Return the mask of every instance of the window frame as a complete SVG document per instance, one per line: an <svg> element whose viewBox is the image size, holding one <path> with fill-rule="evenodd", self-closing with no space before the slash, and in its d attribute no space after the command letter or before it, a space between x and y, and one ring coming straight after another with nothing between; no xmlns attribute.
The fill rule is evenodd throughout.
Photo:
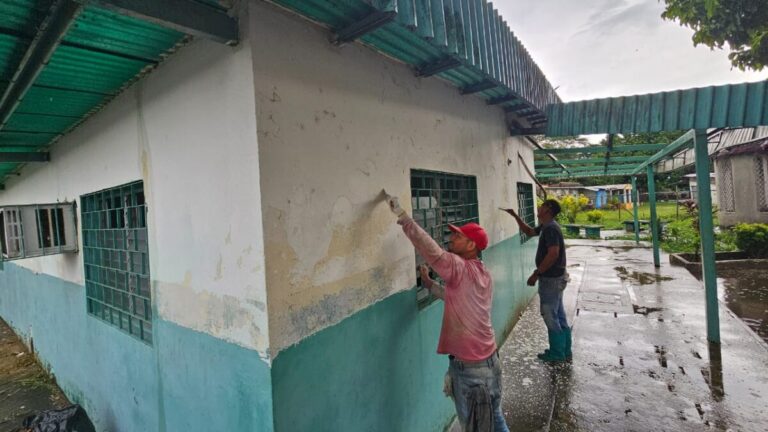
<svg viewBox="0 0 768 432"><path fill-rule="evenodd" d="M755 172L756 200L758 212L768 212L768 155L756 155L755 160ZM762 184L760 184L760 176L762 176Z"/></svg>
<svg viewBox="0 0 768 432"><path fill-rule="evenodd" d="M517 182L516 188L518 203L518 214L523 221L528 225L532 227L536 227L536 217L535 213L536 209L536 197L534 191L533 183ZM523 244L532 238L520 230L521 245ZM530 208L526 208L525 205L528 197L523 194L527 192L530 192ZM521 189L525 189L530 187L530 191L521 191Z"/></svg>
<svg viewBox="0 0 768 432"><path fill-rule="evenodd" d="M728 213L732 213L736 211L735 194L735 188L733 176L733 169L732 158L724 158L719 161L720 171L717 181L717 191L720 203L721 210Z"/></svg>
<svg viewBox="0 0 768 432"><path fill-rule="evenodd" d="M447 249L450 235L448 224L465 224L471 222L479 223L479 205L477 181L477 176L438 171L419 169L410 169L412 217L438 244ZM437 298L422 286L418 266L424 263L423 259L416 253L416 265L417 289L416 293L417 303L420 309L432 304ZM438 277L434 275L437 281L441 282Z"/></svg>
<svg viewBox="0 0 768 432"><path fill-rule="evenodd" d="M146 344L153 345L154 331L149 254L149 233L147 221L148 210L144 192L144 181L137 181L81 195L81 212L83 236L83 267L86 290L86 312L88 316L96 318Z"/></svg>
<svg viewBox="0 0 768 432"><path fill-rule="evenodd" d="M74 253L78 251L77 207L75 202L60 202L60 203L13 205L0 207L0 241L2 245L0 252L4 261L53 255L63 253ZM41 217L44 211L48 214L48 236L46 236ZM12 220L8 219L12 214ZM55 215L52 219L51 214Z"/></svg>

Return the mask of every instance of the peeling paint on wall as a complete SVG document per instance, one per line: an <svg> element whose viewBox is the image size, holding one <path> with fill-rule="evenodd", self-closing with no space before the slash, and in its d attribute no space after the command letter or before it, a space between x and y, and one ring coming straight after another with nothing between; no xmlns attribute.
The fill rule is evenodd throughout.
<svg viewBox="0 0 768 432"><path fill-rule="evenodd" d="M416 79L411 70L352 43L341 48L328 44L325 32L263 4L253 3L251 42L259 56L253 56L264 223L271 356L278 352L384 298L412 287L415 282L415 254L386 206L376 198L382 188L401 197L403 208L410 208L410 169L427 169L474 175L478 178L481 220L495 243L516 231L513 220L495 209L501 204L516 203L514 186L519 174L505 163L508 147L526 149L521 140L507 137L503 110L488 106L478 98L462 96L438 79Z"/></svg>
<svg viewBox="0 0 768 432"><path fill-rule="evenodd" d="M181 326L191 328L207 334L221 334L228 335L222 339L242 345L242 341L249 341L248 346L268 346L268 336L266 331L261 329L253 317L266 312L266 306L264 302L251 299L244 299L228 295L219 295L205 291L195 291L186 283L181 285L172 283L156 282L156 291L158 295L155 299L158 309L166 311L164 318ZM245 289L255 289L251 286ZM267 361L267 356L261 356Z"/></svg>

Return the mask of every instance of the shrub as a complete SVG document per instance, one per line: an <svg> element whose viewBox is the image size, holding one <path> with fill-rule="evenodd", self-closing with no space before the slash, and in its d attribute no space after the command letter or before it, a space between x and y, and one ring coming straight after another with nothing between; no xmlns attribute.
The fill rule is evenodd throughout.
<svg viewBox="0 0 768 432"><path fill-rule="evenodd" d="M586 216L588 221L593 224L597 224L601 223L604 217L604 215L602 211L598 210L592 210L588 212L586 212Z"/></svg>
<svg viewBox="0 0 768 432"><path fill-rule="evenodd" d="M578 198L571 195L567 195L560 200L561 212L566 221L571 224L575 223L577 215L589 204L589 199L583 195L579 195Z"/></svg>
<svg viewBox="0 0 768 432"><path fill-rule="evenodd" d="M763 224L756 223L752 224L738 224L733 228L736 238L736 244L740 250L744 251L748 256L756 258L768 257L768 224Z"/></svg>
<svg viewBox="0 0 768 432"><path fill-rule="evenodd" d="M693 226L691 219L684 219L672 222L667 225L665 236L662 245L665 250L670 253L678 253L683 252L692 253L698 251L699 243L699 238L698 231Z"/></svg>

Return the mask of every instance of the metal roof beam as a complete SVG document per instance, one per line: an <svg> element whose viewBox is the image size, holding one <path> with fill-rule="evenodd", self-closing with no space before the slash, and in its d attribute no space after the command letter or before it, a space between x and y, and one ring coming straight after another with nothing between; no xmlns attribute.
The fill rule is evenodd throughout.
<svg viewBox="0 0 768 432"><path fill-rule="evenodd" d="M606 171L601 163L600 165L569 167L567 171L574 172L581 172L596 171L601 170ZM625 170L633 170L639 165L635 164L618 164L616 165L612 165L608 170L614 170L618 169ZM536 171L537 173L548 174L563 171L559 168L544 168L542 169L537 169Z"/></svg>
<svg viewBox="0 0 768 432"><path fill-rule="evenodd" d="M582 159L558 159L556 163L548 160L546 161L535 161L535 167L545 167L561 165L576 165L597 164L604 162L604 158L584 158ZM648 156L619 156L610 158L612 162L643 162L647 160Z"/></svg>
<svg viewBox="0 0 768 432"><path fill-rule="evenodd" d="M375 11L364 18L336 32L332 40L334 44L339 45L351 42L389 23L395 19L397 12L389 9L384 11Z"/></svg>
<svg viewBox="0 0 768 432"><path fill-rule="evenodd" d="M0 152L0 163L15 163L38 162L50 162L50 154L47 152Z"/></svg>
<svg viewBox="0 0 768 432"><path fill-rule="evenodd" d="M594 177L615 176L630 176L633 172L628 170L608 171L600 170L598 171L586 172L569 174L565 173L557 174L549 174L537 175L538 180L539 179L572 178Z"/></svg>
<svg viewBox="0 0 768 432"><path fill-rule="evenodd" d="M492 81L483 81L478 83L470 85L463 87L460 91L462 95L467 95L476 93L492 89L498 87L498 84Z"/></svg>
<svg viewBox="0 0 768 432"><path fill-rule="evenodd" d="M607 146L588 146L586 147L580 147L562 148L539 150L534 151L536 155L557 154L573 154L582 153L587 154L608 152ZM627 145L615 146L612 150L613 153L620 153L638 151L658 151L664 148L667 144L638 144L634 145Z"/></svg>
<svg viewBox="0 0 768 432"><path fill-rule="evenodd" d="M38 32L31 43L16 70L8 86L0 99L0 131L4 128L13 113L51 57L65 35L82 9L82 5L70 0L59 0L52 6L48 15L42 23Z"/></svg>
<svg viewBox="0 0 768 432"><path fill-rule="evenodd" d="M519 99L517 96L513 95L507 95L505 96L504 96L493 98L487 101L488 106L489 105L496 105L510 102L515 101Z"/></svg>
<svg viewBox="0 0 768 432"><path fill-rule="evenodd" d="M456 68L462 66L462 63L457 59L451 57L447 57L433 63L425 65L416 69L416 76L421 77L429 77L442 72Z"/></svg>
<svg viewBox="0 0 768 432"><path fill-rule="evenodd" d="M147 21L188 34L209 39L229 45L236 45L240 36L237 21L224 11L190 0L75 0L84 5L101 7L120 14L130 16Z"/></svg>
<svg viewBox="0 0 768 432"><path fill-rule="evenodd" d="M694 139L696 134L694 129L691 129L673 142L665 146L665 148L652 156L637 167L633 174L638 174L648 166L651 165L676 152L683 149L692 147L694 143Z"/></svg>

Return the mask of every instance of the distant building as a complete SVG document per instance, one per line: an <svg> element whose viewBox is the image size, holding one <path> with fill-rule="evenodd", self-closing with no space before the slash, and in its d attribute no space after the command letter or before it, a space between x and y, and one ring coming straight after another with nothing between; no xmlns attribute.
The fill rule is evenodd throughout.
<svg viewBox="0 0 768 432"><path fill-rule="evenodd" d="M717 181L720 185L720 192L718 198L713 193L713 201L719 205L719 223L723 226L730 226L740 223L768 223L768 137L758 139L732 146L717 152L714 156L715 174Z"/></svg>
<svg viewBox="0 0 768 432"><path fill-rule="evenodd" d="M683 177L688 178L688 183L690 196L693 201L698 202L698 194L697 196L698 185L696 177L696 174L688 174ZM718 196L716 180L715 174L711 172L710 177L710 183L712 203L715 204L718 202Z"/></svg>

